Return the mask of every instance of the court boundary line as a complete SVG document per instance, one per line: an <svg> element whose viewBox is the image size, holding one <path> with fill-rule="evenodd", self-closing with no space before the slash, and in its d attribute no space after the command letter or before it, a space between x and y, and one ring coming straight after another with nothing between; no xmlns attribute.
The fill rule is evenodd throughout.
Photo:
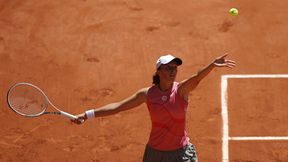
<svg viewBox="0 0 288 162"><path fill-rule="evenodd" d="M252 136L248 137L229 137L228 140L240 141L245 140L288 140L288 136L260 136L262 137L258 136Z"/></svg>
<svg viewBox="0 0 288 162"><path fill-rule="evenodd" d="M277 136L270 136L242 137L230 137L229 134L229 128L228 107L228 79L245 79L250 78L248 79L255 78L288 78L288 74L232 74L228 75L222 75L221 78L221 106L222 126L222 162L229 162L229 141L232 140L238 141L257 140L288 140L288 136L283 137Z"/></svg>

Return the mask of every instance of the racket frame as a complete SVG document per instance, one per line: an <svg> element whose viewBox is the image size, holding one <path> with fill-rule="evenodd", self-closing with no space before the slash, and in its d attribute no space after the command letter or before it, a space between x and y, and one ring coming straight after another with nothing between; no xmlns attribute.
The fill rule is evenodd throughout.
<svg viewBox="0 0 288 162"><path fill-rule="evenodd" d="M7 102L10 109L11 109L18 114L19 114L26 117L36 117L40 116L44 114L53 114L62 115L68 117L70 119L77 119L77 117L73 115L66 112L60 110L52 103L44 92L38 87L37 86L30 83L22 82L18 82L20 83L17 83L11 87L9 89L7 95ZM45 108L39 113L31 115L25 114L20 112L13 108L13 107L9 99L10 91L11 93L13 89L18 86L22 86L20 85L27 85L32 87L39 91L44 97L45 99ZM49 103L57 112L46 112Z"/></svg>

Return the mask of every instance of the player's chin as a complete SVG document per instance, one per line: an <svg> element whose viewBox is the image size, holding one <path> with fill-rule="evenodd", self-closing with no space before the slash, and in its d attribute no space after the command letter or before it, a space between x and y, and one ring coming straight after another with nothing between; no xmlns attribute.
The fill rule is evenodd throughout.
<svg viewBox="0 0 288 162"><path fill-rule="evenodd" d="M169 76L169 80L171 81L175 81L176 80L176 76Z"/></svg>

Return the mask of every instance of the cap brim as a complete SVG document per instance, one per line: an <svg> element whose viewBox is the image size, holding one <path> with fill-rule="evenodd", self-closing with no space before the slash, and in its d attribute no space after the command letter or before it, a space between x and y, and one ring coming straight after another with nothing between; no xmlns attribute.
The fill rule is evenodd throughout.
<svg viewBox="0 0 288 162"><path fill-rule="evenodd" d="M179 58L175 58L171 61L175 61L178 66L181 65L182 65L182 60Z"/></svg>

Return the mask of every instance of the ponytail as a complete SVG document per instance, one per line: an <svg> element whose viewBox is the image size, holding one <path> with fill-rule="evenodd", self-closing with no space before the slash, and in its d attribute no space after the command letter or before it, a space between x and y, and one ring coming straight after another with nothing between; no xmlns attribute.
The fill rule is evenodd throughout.
<svg viewBox="0 0 288 162"><path fill-rule="evenodd" d="M151 82L155 85L159 84L160 82L160 78L158 74L156 72L153 76L153 82Z"/></svg>

